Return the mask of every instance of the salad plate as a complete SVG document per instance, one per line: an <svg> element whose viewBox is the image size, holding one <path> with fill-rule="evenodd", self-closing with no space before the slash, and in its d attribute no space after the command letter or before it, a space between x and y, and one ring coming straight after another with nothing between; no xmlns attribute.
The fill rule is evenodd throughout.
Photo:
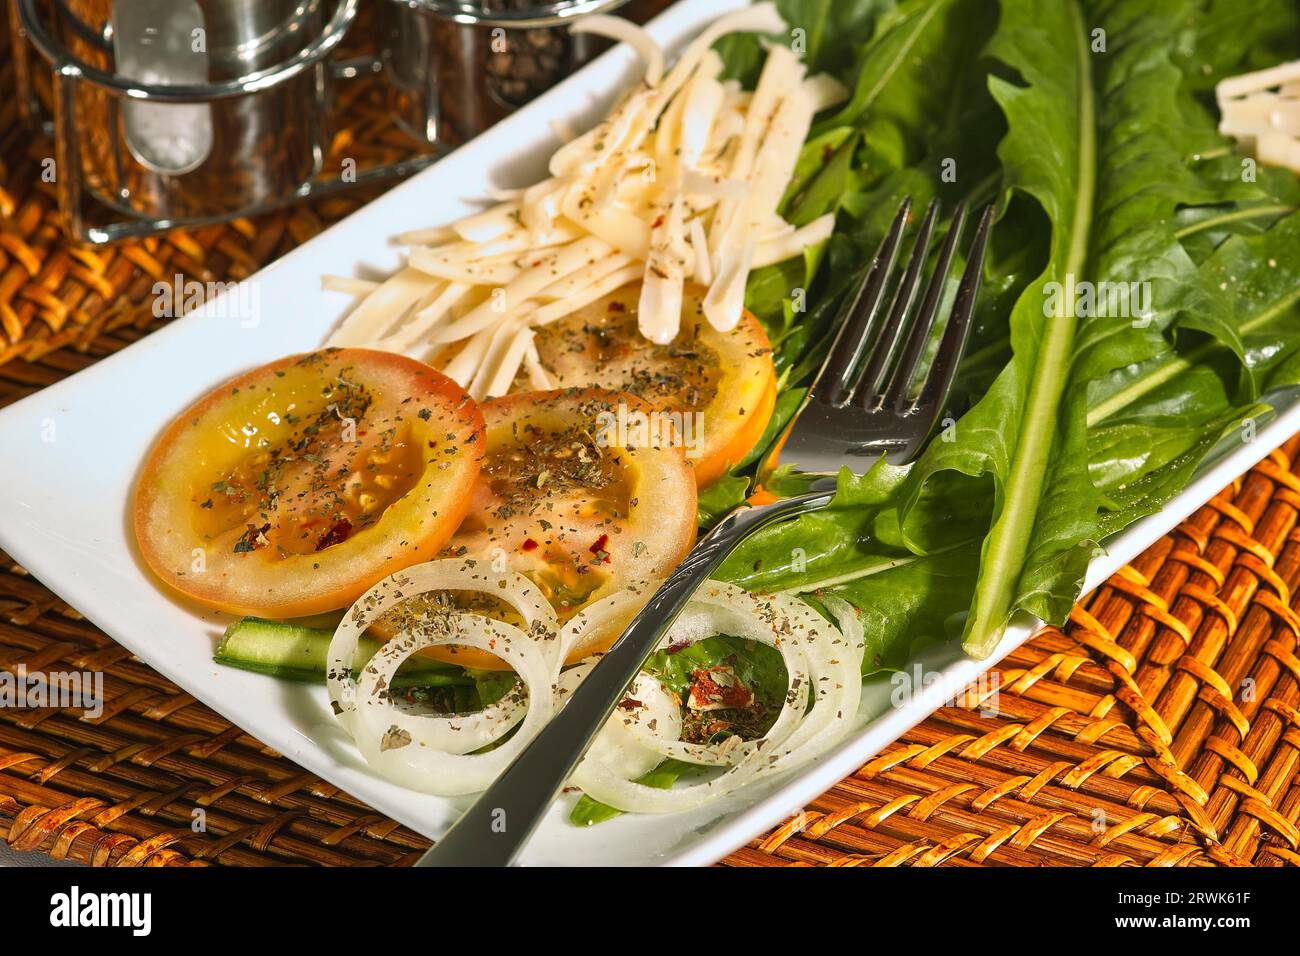
<svg viewBox="0 0 1300 956"><path fill-rule="evenodd" d="M616 48L502 123L244 282L205 297L201 307L123 351L0 412L0 548L147 664L279 752L379 811L436 840L472 799L425 795L385 780L368 766L332 715L326 689L221 667L212 658L229 618L165 594L156 586L135 545L128 505L143 460L173 417L219 383L264 363L319 347L349 309L345 298L321 288L322 274L377 280L401 268L403 256L391 237L467 216L481 208L482 197L531 184L546 174L546 160L561 144L555 128L586 129L607 112L615 96L638 78L636 56L626 45ZM887 673L868 678L851 732L818 759L794 774L758 781L706 806L670 815L627 814L586 829L568 823L573 795L560 799L525 852L524 865L695 865L712 863L794 813L955 695L1033 633L1036 622L1022 613L984 660L969 659L956 642L919 649L907 663L928 678L899 701L896 681ZM1234 432L1205 457L1188 485L1160 509L1109 538L1088 569L1087 588L1095 587L1300 428L1300 391L1271 394L1272 414L1253 423L1246 441ZM682 0L646 28L667 51L677 52L719 15L747 6L743 0ZM178 301L186 294L182 276L167 293Z"/></svg>

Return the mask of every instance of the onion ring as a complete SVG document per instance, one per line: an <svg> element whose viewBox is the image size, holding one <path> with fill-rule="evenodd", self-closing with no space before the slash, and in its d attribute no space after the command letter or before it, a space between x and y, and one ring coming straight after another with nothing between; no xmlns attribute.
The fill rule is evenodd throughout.
<svg viewBox="0 0 1300 956"><path fill-rule="evenodd" d="M475 561L451 559L431 562L398 572L364 593L339 623L328 651L327 682L332 708L368 761L387 777L416 789L451 795L484 789L509 760L498 755L516 753L547 721L554 708L553 684L560 668L558 622L554 611L533 583L518 573L489 571ZM387 690L399 665L422 648L460 643L493 653L514 666L527 692L528 706L518 691L472 715L438 715L414 711L389 698ZM404 629L367 663L356 682L351 678L360 635L385 612L420 594L446 590L477 592L491 595L511 607L525 623L528 631L479 615L452 613L425 617L415 628ZM500 740L516 725L519 730L507 745L480 756L470 753Z"/></svg>
<svg viewBox="0 0 1300 956"><path fill-rule="evenodd" d="M403 634L386 643L362 670L357 689L357 708L353 716L354 739L368 763L390 780L420 791L455 796L485 790L549 720L554 710L553 663L536 642L515 626L476 615L449 614L445 634ZM499 655L514 667L528 693L528 708L515 734L502 745L485 753L463 754L435 748L411 719L413 715L400 713L388 698L387 689L396 670L410 655L425 648L450 643L464 644ZM414 718L436 726L458 718L430 716Z"/></svg>
<svg viewBox="0 0 1300 956"><path fill-rule="evenodd" d="M572 780L593 798L622 810L659 813L687 810L721 798L757 776L791 768L815 756L814 749L842 729L855 711L861 682L857 674L856 652L838 631L803 602L784 596L756 596L730 584L711 582L701 588L665 638L665 645L682 640L697 640L722 632L764 641L781 651L790 675L790 690L774 733L744 745L743 755L717 777L685 787L661 789L636 783L590 754L576 770ZM655 749L662 753L702 755L700 751L659 743ZM814 697L811 710L801 705L810 694Z"/></svg>

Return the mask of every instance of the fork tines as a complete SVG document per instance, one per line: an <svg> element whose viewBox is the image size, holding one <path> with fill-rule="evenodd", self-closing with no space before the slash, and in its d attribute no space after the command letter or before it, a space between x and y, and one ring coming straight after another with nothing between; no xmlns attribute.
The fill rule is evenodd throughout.
<svg viewBox="0 0 1300 956"><path fill-rule="evenodd" d="M965 201L957 206L918 310L914 309L941 211L937 199L928 206L902 277L889 295L892 276L912 208L910 196L903 201L844 316L830 352L812 388L814 399L833 406L852 405L871 410L889 410L898 415L911 408L934 407L945 399L965 345L976 300L993 214L992 204L984 209L942 340L915 399L912 389L925 349L941 318L944 289L967 217Z"/></svg>

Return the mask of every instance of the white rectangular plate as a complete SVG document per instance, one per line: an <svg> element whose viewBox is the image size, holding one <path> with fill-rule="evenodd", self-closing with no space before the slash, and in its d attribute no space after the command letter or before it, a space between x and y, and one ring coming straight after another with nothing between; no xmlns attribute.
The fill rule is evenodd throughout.
<svg viewBox="0 0 1300 956"><path fill-rule="evenodd" d="M166 598L137 558L128 528L127 509L134 476L152 442L177 412L224 379L284 355L316 348L349 305L345 297L320 291L321 274L384 276L401 264L391 236L464 216L491 188L525 185L544 175L546 159L557 146L552 120L585 129L635 74L633 54L619 47L454 154L255 275L237 297L229 294L134 345L0 413L0 546L57 593L143 660L279 752L432 839L442 835L468 801L425 796L387 783L370 772L331 716L323 689L290 684L215 665L210 656L227 620ZM525 853L525 864L705 864L715 861L792 813L921 720L988 667L947 647L921 664L939 678L894 708L888 679L870 681L855 729L841 745L795 777L773 780L691 813L668 816L628 815L586 830L566 823L572 797L560 800ZM1300 403L1292 394L1283 411L1249 443L1225 449L1171 507L1120 535L1093 568L1089 586L1099 583L1300 427ZM651 24L651 33L670 50L677 50L706 24L745 0L684 0ZM993 661L1029 637L1031 621L1009 633Z"/></svg>

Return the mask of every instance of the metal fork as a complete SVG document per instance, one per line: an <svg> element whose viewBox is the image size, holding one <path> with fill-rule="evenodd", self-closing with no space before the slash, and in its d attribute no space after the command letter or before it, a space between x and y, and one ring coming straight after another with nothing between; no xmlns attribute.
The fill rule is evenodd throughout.
<svg viewBox="0 0 1300 956"><path fill-rule="evenodd" d="M825 507L833 499L838 469L845 465L863 471L884 454L893 464L909 461L920 451L941 414L967 340L992 221L992 206L985 208L936 354L915 395L912 388L921 359L940 321L945 287L967 215L964 204L957 208L919 309L915 307L939 214L938 202L929 204L908 263L891 296L888 291L912 208L906 199L844 314L835 340L785 440L767 464L793 464L799 471L819 474L806 494L764 506L738 508L701 540L538 735L418 864L424 866L504 866L512 863L627 688L700 585L743 540L765 526Z"/></svg>

